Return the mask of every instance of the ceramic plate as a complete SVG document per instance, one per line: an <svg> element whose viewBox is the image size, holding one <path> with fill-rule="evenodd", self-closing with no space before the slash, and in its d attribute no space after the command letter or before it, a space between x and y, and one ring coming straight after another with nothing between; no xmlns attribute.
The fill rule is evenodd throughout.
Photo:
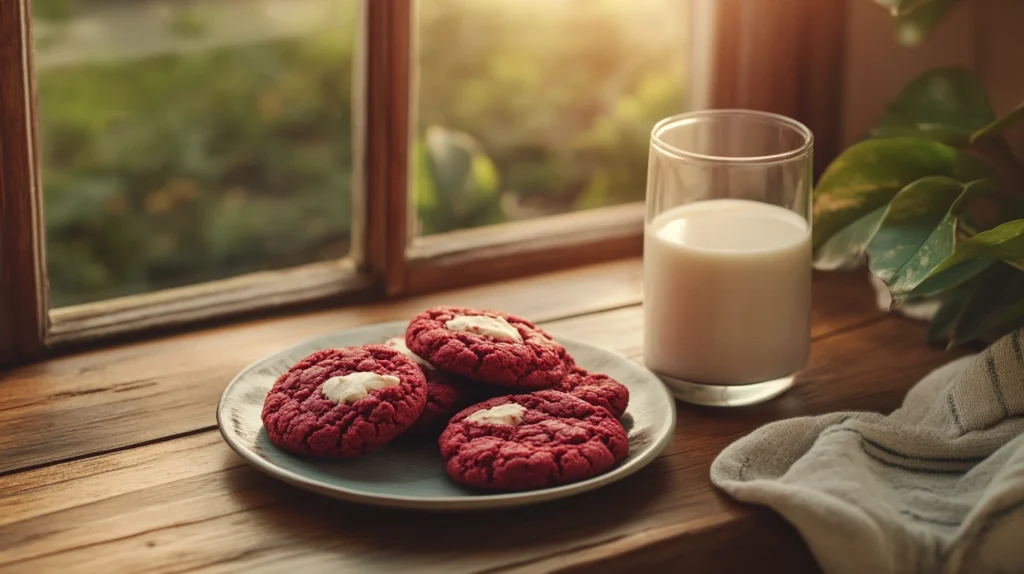
<svg viewBox="0 0 1024 574"><path fill-rule="evenodd" d="M464 510L519 506L565 497L594 489L625 478L653 461L670 440L675 423L674 399L656 377L638 364L610 350L555 335L583 368L613 376L630 389L630 403L622 421L629 435L630 454L623 462L607 473L581 482L534 491L494 494L462 487L448 478L435 441L395 441L382 449L361 459L344 461L322 461L294 456L273 446L262 426L261 412L265 397L275 380L295 363L316 350L381 342L404 333L406 322L393 322L367 326L317 337L259 360L239 373L223 392L217 411L218 425L225 440L238 454L263 472L298 487L338 499L383 506L440 510Z"/></svg>

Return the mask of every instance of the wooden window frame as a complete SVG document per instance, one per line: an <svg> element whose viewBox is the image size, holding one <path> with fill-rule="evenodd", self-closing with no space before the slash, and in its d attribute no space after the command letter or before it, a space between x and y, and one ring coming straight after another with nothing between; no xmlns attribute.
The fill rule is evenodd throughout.
<svg viewBox="0 0 1024 574"><path fill-rule="evenodd" d="M38 158L35 86L32 72L31 27L27 0L0 2L0 362L34 358L42 354L46 325L47 298L43 260L42 215Z"/></svg>
<svg viewBox="0 0 1024 574"><path fill-rule="evenodd" d="M362 1L353 97L355 138L352 251L346 260L312 264L53 310L47 309L37 103L32 55L31 0L4 0L0 8L0 365L36 359L50 350L72 344L305 304L329 305L419 293L641 254L644 208L637 203L425 237L410 237L413 212L408 193L414 115L416 0ZM691 108L740 107L773 111L804 120L816 134L818 165L835 155L838 138L845 1L782 0L768 4L746 0L693 0L696 51L703 60L690 79Z"/></svg>

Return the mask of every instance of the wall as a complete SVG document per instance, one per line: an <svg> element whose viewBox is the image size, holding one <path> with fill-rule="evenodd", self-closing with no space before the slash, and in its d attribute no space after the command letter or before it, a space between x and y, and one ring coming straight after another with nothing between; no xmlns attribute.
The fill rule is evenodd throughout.
<svg viewBox="0 0 1024 574"><path fill-rule="evenodd" d="M845 146L855 141L874 126L883 114L886 104L915 76L931 68L943 66L967 66L979 72L998 114L1005 113L1024 100L1024 0L961 0L925 42L915 48L907 48L897 44L891 31L891 19L887 11L871 0L847 0L846 40L841 138ZM1015 149L1024 153L1024 129L1017 128L1011 135Z"/></svg>

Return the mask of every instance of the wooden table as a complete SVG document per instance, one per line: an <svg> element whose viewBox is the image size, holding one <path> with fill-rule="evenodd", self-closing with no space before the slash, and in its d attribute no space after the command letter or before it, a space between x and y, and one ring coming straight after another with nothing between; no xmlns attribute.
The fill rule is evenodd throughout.
<svg viewBox="0 0 1024 574"><path fill-rule="evenodd" d="M768 510L736 503L710 486L708 465L726 445L764 423L786 417L840 410L891 411L914 380L953 356L924 346L924 325L878 312L863 273L815 275L812 358L795 389L768 404L731 411L680 405L675 439L655 463L620 483L577 497L529 508L473 514L433 514L363 507L317 497L273 480L244 464L224 443L215 427L215 406L223 388L236 372L257 358L311 336L368 323L404 318L429 305L446 303L499 308L537 321L550 330L611 347L639 361L641 351L640 260L634 259L399 301L261 320L78 353L0 373L0 570L13 572L366 571L642 571L804 571L816 568L803 542L787 524Z"/></svg>

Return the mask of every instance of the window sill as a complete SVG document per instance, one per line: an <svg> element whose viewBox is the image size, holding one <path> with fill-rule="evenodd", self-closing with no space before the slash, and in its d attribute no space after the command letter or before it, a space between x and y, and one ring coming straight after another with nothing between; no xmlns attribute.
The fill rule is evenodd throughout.
<svg viewBox="0 0 1024 574"><path fill-rule="evenodd" d="M769 569L794 572L815 570L813 559L796 533L774 514L723 498L708 482L709 463L728 443L773 419L847 409L883 411L897 407L909 383L952 357L923 345L925 324L881 314L863 274L815 274L811 361L794 389L767 404L730 413L682 405L674 440L656 462L628 480L593 493L517 511L495 524L494 514L402 515L322 499L279 483L246 466L220 438L213 419L218 396L235 373L255 359L312 336L359 325L403 318L441 302L503 309L538 322L556 334L578 337L641 360L641 260L629 260L406 299L248 322L67 356L6 371L0 379L5 391L0 397L0 481L5 530L10 534L0 565L31 571L59 570L70 565L87 570L195 568L214 563L236 571L274 563L277 568L337 570L414 569L443 562L454 571L504 570L583 571L663 570L684 563L693 571Z"/></svg>
<svg viewBox="0 0 1024 574"><path fill-rule="evenodd" d="M357 271L350 260L303 265L285 270L254 273L172 289L55 309L49 313L50 326L46 339L47 346L58 346L70 343L78 343L157 328L171 327L255 311L348 295L352 298L369 294L372 284L370 277Z"/></svg>
<svg viewBox="0 0 1024 574"><path fill-rule="evenodd" d="M423 294L449 288L503 280L582 265L641 255L644 204L631 204L455 232L417 239L408 251L403 288L396 290L395 295ZM232 278L51 310L45 345L50 348L175 327L312 303L323 305L341 302L350 303L384 297L371 275L358 270L351 260L310 264L289 269L248 274Z"/></svg>
<svg viewBox="0 0 1024 574"><path fill-rule="evenodd" d="M641 202L571 213L417 238L407 250L406 292L421 293L463 284L514 277L605 260L641 255L645 207Z"/></svg>

